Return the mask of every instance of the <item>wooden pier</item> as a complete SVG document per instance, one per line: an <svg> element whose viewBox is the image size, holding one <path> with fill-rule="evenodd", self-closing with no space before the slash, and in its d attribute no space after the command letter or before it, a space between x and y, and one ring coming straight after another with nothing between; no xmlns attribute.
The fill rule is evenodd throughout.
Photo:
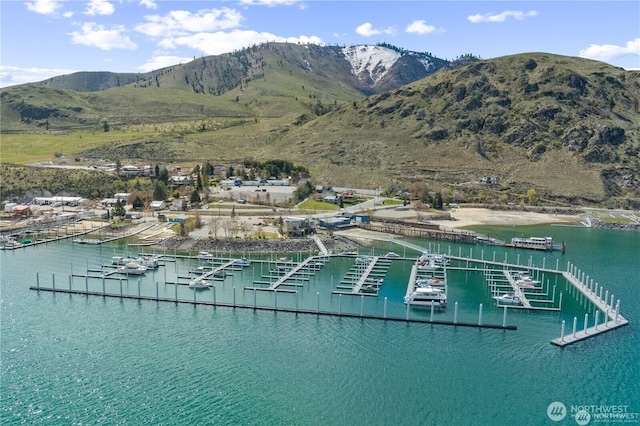
<svg viewBox="0 0 640 426"><path fill-rule="evenodd" d="M459 243L475 243L476 232L471 231L454 231L442 230L436 225L421 224L423 227L416 227L417 224L413 223L411 224L386 222L384 223L379 223L359 224L358 227L367 230L384 233L400 235L413 238L429 239Z"/></svg>

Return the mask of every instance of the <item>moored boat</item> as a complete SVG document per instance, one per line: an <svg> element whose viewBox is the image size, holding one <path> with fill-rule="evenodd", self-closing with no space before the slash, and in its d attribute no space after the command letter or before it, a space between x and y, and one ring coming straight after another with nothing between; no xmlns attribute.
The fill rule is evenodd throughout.
<svg viewBox="0 0 640 426"><path fill-rule="evenodd" d="M250 260L249 260L245 258L240 258L242 259L238 259L234 260L233 264L237 266L247 267L250 266Z"/></svg>
<svg viewBox="0 0 640 426"><path fill-rule="evenodd" d="M201 277L198 277L191 279L188 284L188 287L195 290L200 290L207 289L211 287L211 284L203 278Z"/></svg>
<svg viewBox="0 0 640 426"><path fill-rule="evenodd" d="M540 282L540 281L532 279L526 271L521 273L516 273L513 277L517 285L521 288L534 289Z"/></svg>
<svg viewBox="0 0 640 426"><path fill-rule="evenodd" d="M518 297L515 293L511 292L507 293L505 293L499 296L494 296L493 298L497 301L499 305L519 305L522 303L520 297Z"/></svg>
<svg viewBox="0 0 640 426"><path fill-rule="evenodd" d="M428 307L432 306L437 307L445 307L447 302L446 289L429 285L423 286L416 286L411 294L405 296L404 303L414 306L424 306Z"/></svg>
<svg viewBox="0 0 640 426"><path fill-rule="evenodd" d="M134 261L129 261L125 265L118 268L118 272L129 275L142 275L147 271L147 267L144 266Z"/></svg>
<svg viewBox="0 0 640 426"><path fill-rule="evenodd" d="M198 253L197 258L203 260L212 260L214 259L214 255L210 253L205 251L202 251Z"/></svg>

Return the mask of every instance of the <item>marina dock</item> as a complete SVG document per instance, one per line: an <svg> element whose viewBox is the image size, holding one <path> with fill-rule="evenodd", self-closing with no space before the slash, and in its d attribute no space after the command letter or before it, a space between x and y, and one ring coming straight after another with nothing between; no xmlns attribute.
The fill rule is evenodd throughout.
<svg viewBox="0 0 640 426"><path fill-rule="evenodd" d="M395 261L410 261L413 257L436 255L441 261L443 256L453 265L438 266L446 278L448 269L480 274L491 289L492 296L504 291L516 293L522 303L511 306L501 304L493 305L504 312L503 324L486 327L505 328L507 309L519 309L529 311L562 311L562 290L569 289L572 295L580 294L586 310L596 308L593 319L585 315L583 330L578 330L577 318L573 318L573 327L562 322L560 337L553 339L551 343L558 346L566 346L628 324L628 320L620 314L620 302L569 262L565 271L559 269L559 258L550 266L546 266L546 260L542 259L542 265L533 265L532 258L525 259L522 265L519 252L515 261L508 262L506 252L503 260L497 260L495 250L490 259L485 258L484 250L477 250L474 258L472 248L466 256L462 256L461 250L456 254L439 254L439 244L437 251L408 242L387 238L361 237L368 240L380 240L399 245L416 252L413 256L406 255ZM392 260L387 257L343 254L310 256L296 263L286 258L253 261L260 266L254 266L247 270L254 275L255 287L244 287L244 290L253 290L254 309L258 309L256 302L256 291L266 291L273 292L274 308L264 307L259 309L297 312L298 297L308 298L302 302L309 306L309 279L324 263L335 257L353 256L354 261L338 287L345 290L330 290L331 294L337 294L338 315L342 315L341 295L360 295L361 318L387 318L387 299L365 304L366 296L376 296ZM122 294L123 281L131 293L132 280L130 276L122 277L123 270L111 265L102 265L100 270L90 269L87 261L87 275L73 274L69 275L69 289L55 289L55 277L52 291L63 291L72 294L98 294L104 296L157 300L149 296L149 279L138 279L138 296ZM192 279L205 279L222 270L232 271L245 271L250 261L225 257L207 259L207 266L189 267L189 277L181 276L178 269L184 270L185 264L204 259L191 255L177 254L156 255L163 259L164 285L175 285L175 298L163 296L168 301L180 302L178 286ZM416 280L435 272L431 265L418 267L415 263L411 269L406 295L412 290ZM278 292L286 296L290 307L295 297L296 308L277 308ZM106 290L107 284L112 286L113 280L120 281L121 295L108 294ZM167 262L173 262L171 267L178 282L167 282ZM84 291L73 287L73 277L84 277ZM92 284L94 291L90 291L89 280L102 279L102 292L95 292L96 282ZM369 310L384 309L384 314L365 315L364 306L369 306ZM529 287L524 288L517 282L530 273ZM193 304L213 304L208 301L198 301L197 292L193 291ZM454 304L454 324L463 325L457 321L458 305L457 300ZM477 326L482 326L482 302L479 306ZM212 283L210 289L216 306L216 285ZM397 312L399 300L394 296L392 310ZM236 307L236 287L232 284L234 304L227 304ZM445 324L451 321L434 321L433 312L428 322ZM310 313L319 313L320 293L318 293L318 310L306 309ZM407 303L405 320L409 320L411 307ZM355 302L351 299L346 304L349 310L353 310ZM141 280L146 291L147 296L141 296ZM262 275L262 280L255 280L256 271ZM35 290L48 290L38 284ZM242 282L246 281L246 272L242 272ZM224 286L225 279L219 277L220 285ZM89 272L100 272L99 277ZM551 283L550 277L555 278L555 284ZM359 316L346 313L342 316ZM226 298L231 288L227 287Z"/></svg>
<svg viewBox="0 0 640 426"><path fill-rule="evenodd" d="M571 344L623 326L628 325L628 321L619 313L620 305L619 299L614 306L614 295L610 295L610 302L608 291L605 294L604 299L602 293L603 289L601 286L598 293L598 285L592 282L586 285L584 275L581 280L573 274L577 270L569 264L570 271L566 271L562 273L565 279L569 282L579 291L592 303L597 307L594 318L594 326L588 327L588 316L585 314L584 327L582 330L577 330L577 318L574 318L572 330L570 334L565 334L565 324L563 320L560 338L552 339L552 343L557 346L563 347ZM600 312L603 312L603 322L600 322Z"/></svg>
<svg viewBox="0 0 640 426"><path fill-rule="evenodd" d="M512 288L514 293L520 300L523 306L528 309L532 307L526 296L524 292L518 285L512 275L510 271L503 271L504 275L507 279Z"/></svg>

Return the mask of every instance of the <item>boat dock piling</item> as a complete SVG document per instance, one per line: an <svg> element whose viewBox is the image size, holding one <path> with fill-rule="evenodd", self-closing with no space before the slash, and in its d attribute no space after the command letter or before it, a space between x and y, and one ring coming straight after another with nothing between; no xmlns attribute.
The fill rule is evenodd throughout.
<svg viewBox="0 0 640 426"><path fill-rule="evenodd" d="M588 325L589 321L588 314L585 314L583 330L577 331L577 318L574 317L572 334L565 335L565 325L563 320L561 331L561 336L551 341L555 345L563 347L568 345L594 336L622 326L628 325L628 321L619 313L620 307L620 300L618 299L614 306L614 294L609 298L609 292L606 291L604 297L602 296L603 288L592 280L572 264L567 263L567 271L561 273L565 279L576 289L581 293L597 308L594 315L594 325L590 327ZM600 323L600 312L604 313L604 322Z"/></svg>
<svg viewBox="0 0 640 426"><path fill-rule="evenodd" d="M463 257L460 250L457 256L448 255L449 260L457 262L455 266L444 268L446 274L447 269L482 273L494 295L498 288L513 290L523 301L522 306L497 305L503 309L503 325L485 325L483 319L483 304L479 306L477 323L471 324L458 322L458 311L454 308L454 321L435 321L432 313L428 321L420 319L411 319L408 307L405 316L399 320L414 322L428 322L436 324L464 325L488 328L509 328L506 323L507 308L534 310L561 311L563 292L557 290L558 278L564 278L563 285L572 290L584 302L595 308L593 320L585 313L583 330L578 330L578 318L574 317L571 332L567 334L567 324L562 320L560 337L552 340L552 344L562 347L628 324L628 320L620 314L620 301L574 265L567 263L566 271L559 270L559 262L555 261L555 268L549 268L543 258L542 267L534 266L531 258L522 266L518 255L516 265L507 262L497 261L495 251L492 260L485 259L484 249L479 252L479 259L473 257L471 248L468 257ZM351 291L331 291L338 294L338 312L320 312L319 292L316 311L298 309L298 289L281 289L280 286L293 285L290 281L309 279L296 277L297 274L310 273L311 268L319 269L317 265L309 266L312 261L324 260L328 256L310 256L298 264L286 262L291 268L274 282L269 281L259 282L269 287L244 287L254 291L253 309L320 314L337 316L387 319L387 300L385 296L383 315L364 315L365 296L377 296L377 291L369 294L362 291L367 279L379 273L384 277L387 270L379 271L387 259L374 256L365 257L366 262L356 260L356 270L349 272ZM156 287L156 298L140 294L141 281L138 277L138 295L123 295L122 283L128 281L129 277L109 277L119 272L118 268L106 271L101 267L99 276L91 276L87 260L87 275L74 275L72 264L68 290L56 287L56 277L52 274L52 289L41 288L39 276L36 272L36 287L30 289L75 294L98 295L105 297L117 297L142 300L157 300L218 306L237 306L235 284L233 288L233 304L217 303L215 285L213 285L213 302L198 300L198 295L193 295L192 301L186 302L178 298L178 285L175 286L175 298L160 298ZM342 294L361 295L360 315L342 312ZM274 291L274 307L257 307L255 299L257 290ZM529 289L519 287L514 273L528 273L541 284ZM277 307L277 293L295 294L295 309ZM235 258L220 259L219 266L210 268L199 277L207 277L224 268L233 269ZM120 296L107 293L105 281L112 279L120 281ZM413 264L407 291L407 295L422 271ZM381 239L401 245L421 253L428 249L398 240ZM89 291L89 278L102 280L102 292ZM73 289L73 277L84 277L84 290ZM262 265L274 264L274 260L269 261L255 260ZM195 259L191 256L174 255L174 259L182 258ZM171 260L171 256L161 255L165 263ZM555 278L555 284L546 278L544 274ZM560 295L559 302L555 308L556 294ZM164 271L166 284L167 268L165 264ZM305 285L295 283L299 288ZM330 282L333 288L333 275ZM176 276L178 271L176 262ZM366 237L372 240L379 239Z"/></svg>
<svg viewBox="0 0 640 426"><path fill-rule="evenodd" d="M486 324L481 321L477 323L471 322L459 322L456 317L454 321L419 318L388 316L386 309L386 297L384 303L385 309L383 315L364 314L364 296L361 300L360 313L343 312L340 304L338 312L321 310L319 293L317 293L317 306L315 310L299 308L297 301L298 291L291 291L296 294L295 307L283 307L278 305L277 293L285 293L286 291L279 289L274 289L274 306L258 306L255 301L249 305L237 304L235 294L235 287L233 287L233 299L231 303L217 301L214 284L213 289L213 301L198 300L197 296L198 292L194 292L193 299L187 300L178 298L176 293L176 298L159 297L159 281L155 282L156 289L155 296L142 295L140 289L140 280L138 280L138 294L107 293L104 284L101 292L73 289L63 289L55 287L55 278L53 278L51 289L40 286L39 274L36 272L36 287L30 287L30 290L53 292L73 295L100 296L104 298L115 298L144 301L166 302L219 307L225 307L300 314L306 314L350 318L381 320L388 321L453 326L471 328L513 330L517 330L517 325L506 325L506 311L502 324Z"/></svg>

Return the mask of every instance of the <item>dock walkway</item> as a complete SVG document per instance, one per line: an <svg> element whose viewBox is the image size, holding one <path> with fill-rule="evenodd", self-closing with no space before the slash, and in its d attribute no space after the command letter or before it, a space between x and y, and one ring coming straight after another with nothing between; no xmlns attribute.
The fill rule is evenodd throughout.
<svg viewBox="0 0 640 426"><path fill-rule="evenodd" d="M597 335L622 326L628 325L628 321L619 313L620 302L618 301L614 307L613 302L614 296L611 294L611 304L608 303L608 291L602 299L602 287L598 295L597 287L586 285L579 279L570 272L563 272L562 275L569 282L588 299L601 311L604 313L604 322L600 323L599 318L599 312L596 313L593 327L588 327L588 319L585 315L585 326L583 330L576 330L576 322L574 318L573 331L565 336L564 321L560 337L552 340L551 343L562 347Z"/></svg>
<svg viewBox="0 0 640 426"><path fill-rule="evenodd" d="M275 290L281 285L303 270L309 263L316 260L316 257L312 256L313 257L309 257L287 272L275 282L271 284L268 288L268 290Z"/></svg>
<svg viewBox="0 0 640 426"><path fill-rule="evenodd" d="M355 294L359 294L363 286L369 277L369 276L375 267L380 257L373 257L369 257L369 262L365 269L353 288L352 293Z"/></svg>
<svg viewBox="0 0 640 426"><path fill-rule="evenodd" d="M525 294L518 285L516 281L513 277L510 271L505 270L503 272L509 283L513 289L514 294L519 298L524 308L531 308L531 305L527 298Z"/></svg>
<svg viewBox="0 0 640 426"><path fill-rule="evenodd" d="M225 269L232 266L236 261L235 259L225 263L220 266L213 268L210 270L192 279L191 281L198 280L205 280L212 276L217 272Z"/></svg>
<svg viewBox="0 0 640 426"><path fill-rule="evenodd" d="M325 246L319 237L314 235L312 238L318 247L321 255L323 256L327 256L330 254L329 253Z"/></svg>
<svg viewBox="0 0 640 426"><path fill-rule="evenodd" d="M412 267L410 275L408 282L406 293L404 299L405 301L410 299L413 293L415 287L415 283L417 278L417 273L418 269L416 264L415 263Z"/></svg>

